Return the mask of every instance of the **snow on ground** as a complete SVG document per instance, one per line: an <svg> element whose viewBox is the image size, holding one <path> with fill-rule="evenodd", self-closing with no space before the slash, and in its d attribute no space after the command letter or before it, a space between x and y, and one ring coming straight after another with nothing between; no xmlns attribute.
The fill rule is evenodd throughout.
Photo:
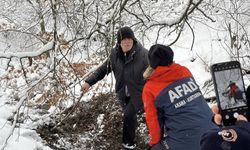
<svg viewBox="0 0 250 150"><path fill-rule="evenodd" d="M18 126L20 125L20 128L17 128L11 136L9 140L5 149L6 150L51 150L49 147L45 146L40 137L33 128L32 122L31 122L27 124L17 124ZM9 134L11 129L12 129L12 125L11 122L7 121L14 109L14 106L6 103L8 102L7 91L2 91L1 89L0 94L0 141L0 145L3 146L4 141Z"/></svg>
<svg viewBox="0 0 250 150"><path fill-rule="evenodd" d="M222 49L218 43L218 34L211 31L208 27L203 25L199 25L199 31L196 26L195 41L194 46L191 52L190 49L192 43L191 32L185 31L178 42L172 48L175 54L174 59L176 62L181 64L189 68L193 74L197 82L201 88L207 80L211 79L211 75L209 72L209 68L211 64L218 62L225 61L229 60L228 54ZM35 110L28 110L31 118L38 121L33 122L29 119L20 124L20 123L16 124L19 126L15 131L8 141L5 150L50 150L52 149L45 145L40 137L33 129L40 123L46 122L49 120L46 120L50 112L48 114L40 116ZM1 150L6 138L10 132L12 128L11 121L7 121L12 113L15 109L16 101L11 101L9 96L13 96L13 90L9 89L5 87L0 87L0 145ZM84 101L88 101L92 97L94 92L98 92L98 91L89 92L84 98ZM0 78L6 75L4 66L6 65L0 66ZM112 75L110 75L105 79L110 83L115 82ZM22 78L16 78L16 84L20 85L24 82ZM249 85L250 81L248 77L244 77L245 81L245 85ZM81 60L83 56L77 56L71 59ZM206 97L210 97L214 96L214 93L207 93ZM103 115L99 115L98 121L101 122L103 118ZM98 90L101 91L108 91L111 89L102 88ZM170 40L166 39L160 44L166 44ZM77 86L76 92L80 90L80 86ZM1 60L0 60L1 64L7 64ZM150 45L147 45L146 48L149 49ZM48 111L56 110L52 108ZM209 106L215 105L209 103Z"/></svg>

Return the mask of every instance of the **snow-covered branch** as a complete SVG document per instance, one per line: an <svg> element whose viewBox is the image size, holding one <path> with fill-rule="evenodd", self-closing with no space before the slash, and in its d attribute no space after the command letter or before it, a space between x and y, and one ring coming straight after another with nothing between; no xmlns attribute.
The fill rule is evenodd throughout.
<svg viewBox="0 0 250 150"><path fill-rule="evenodd" d="M3 53L5 52L0 52L0 58L7 58L9 59L14 57L19 58L33 57L38 56L52 49L53 47L54 41L50 41L52 42L49 42L40 49L38 51L26 52L19 52L13 53L14 52L9 52Z"/></svg>

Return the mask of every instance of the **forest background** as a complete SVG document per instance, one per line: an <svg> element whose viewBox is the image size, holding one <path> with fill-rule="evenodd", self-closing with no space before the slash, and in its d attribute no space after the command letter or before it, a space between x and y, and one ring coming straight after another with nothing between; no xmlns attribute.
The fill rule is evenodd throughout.
<svg viewBox="0 0 250 150"><path fill-rule="evenodd" d="M24 149L28 150L71 149L120 149L121 128L121 111L114 93L114 78L112 74L108 75L105 79L92 87L90 92L84 93L80 90L80 86L86 77L92 73L109 55L111 48L116 44L116 31L123 26L130 26L138 39L148 50L152 44L158 43L171 46L175 54L175 61L189 68L192 72L204 95L209 100L215 96L210 71L210 66L215 63L225 61L236 60L241 62L246 87L250 84L248 73L250 69L250 43L249 39L250 31L250 2L246 0L226 0L222 1L212 0L82 0L0 0L0 79L0 150L19 150ZM147 129L142 118L138 131L138 149L143 149L148 140Z"/></svg>

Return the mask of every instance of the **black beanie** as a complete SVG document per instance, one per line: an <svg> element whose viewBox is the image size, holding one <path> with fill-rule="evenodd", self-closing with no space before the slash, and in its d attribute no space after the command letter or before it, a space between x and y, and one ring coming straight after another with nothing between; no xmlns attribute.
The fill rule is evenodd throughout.
<svg viewBox="0 0 250 150"><path fill-rule="evenodd" d="M135 38L134 33L131 29L132 28L130 28L126 26L127 27L123 27L118 30L117 35L117 41L120 45L121 40L123 40L125 38L130 38L134 40L135 42Z"/></svg>
<svg viewBox="0 0 250 150"><path fill-rule="evenodd" d="M148 54L149 62L150 66L155 69L158 66L165 66L169 65L173 62L173 58L174 54L172 50L169 46L161 45L162 44L158 44L151 46Z"/></svg>

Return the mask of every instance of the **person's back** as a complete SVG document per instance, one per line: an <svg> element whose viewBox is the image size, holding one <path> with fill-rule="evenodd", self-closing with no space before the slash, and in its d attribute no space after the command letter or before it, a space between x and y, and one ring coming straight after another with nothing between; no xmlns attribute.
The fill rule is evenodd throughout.
<svg viewBox="0 0 250 150"><path fill-rule="evenodd" d="M200 138L202 134L206 131L210 129L216 128L214 124L211 122L212 114L207 104L204 99L200 90L192 77L186 77L175 82L171 84L161 92L156 100L156 106L159 110L163 110L164 125L168 130L167 132L168 136L166 137L169 142L170 147L174 147L175 150L182 150L187 149L198 150L200 149L199 144ZM171 90L173 95L178 95L174 101L172 102L165 98L169 96Z"/></svg>
<svg viewBox="0 0 250 150"><path fill-rule="evenodd" d="M158 94L154 94L155 98L155 105L158 111L158 119L163 121L159 123L164 125L167 130L166 134L168 135L166 138L168 146L176 150L183 150L185 149L200 150L199 143L201 135L206 131L217 127L211 122L212 113L204 99L197 85L191 75L192 74L183 73L183 75L181 71L188 72L186 68L177 64L173 64L168 67L160 67L156 69L154 74L149 79L145 86L145 90L149 90L153 93L160 93ZM158 72L163 72L158 70L169 70L159 76ZM160 86L162 88L160 91Z"/></svg>
<svg viewBox="0 0 250 150"><path fill-rule="evenodd" d="M200 90L198 86L194 80L191 73L187 68L175 63L170 64L165 66L157 66L154 71L152 75L148 78L143 91L143 98L146 115L146 118L150 133L151 137L151 145L157 144L159 141L158 136L154 136L159 134L159 132L163 133L162 128L164 127L166 131L165 134L166 135L165 139L161 139L165 145L165 147L169 147L169 149L180 150L200 150L200 138L202 134L208 130L218 128L211 120L213 115L207 104L204 99Z"/></svg>

